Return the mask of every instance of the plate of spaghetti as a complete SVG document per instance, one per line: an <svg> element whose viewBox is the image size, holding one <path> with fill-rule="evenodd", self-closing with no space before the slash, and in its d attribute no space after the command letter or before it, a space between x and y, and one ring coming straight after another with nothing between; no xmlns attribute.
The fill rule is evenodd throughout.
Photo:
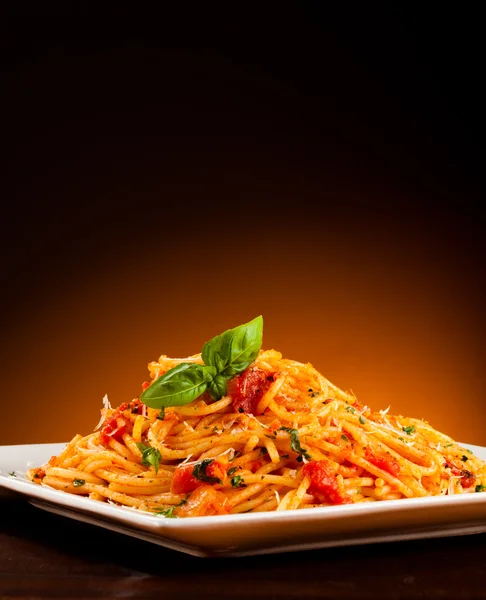
<svg viewBox="0 0 486 600"><path fill-rule="evenodd" d="M263 317L229 330L207 342L201 352L185 358L161 357L148 365L149 377L137 398L113 408L105 395L99 424L91 434L76 434L68 444L43 444L0 448L0 485L27 495L35 506L195 555L242 555L486 531L486 448L459 443L421 419L390 414L390 409L375 411L360 402L354 394L336 387L310 364L285 358L276 350L262 350Z"/></svg>

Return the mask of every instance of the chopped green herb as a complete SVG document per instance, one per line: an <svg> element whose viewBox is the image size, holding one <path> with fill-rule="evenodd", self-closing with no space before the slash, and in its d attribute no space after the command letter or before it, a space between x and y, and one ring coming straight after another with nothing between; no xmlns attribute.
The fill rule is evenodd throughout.
<svg viewBox="0 0 486 600"><path fill-rule="evenodd" d="M464 454L461 458L461 461L465 462L468 461L468 457L465 455Z"/></svg>
<svg viewBox="0 0 486 600"><path fill-rule="evenodd" d="M359 420L360 424L365 424L366 422L366 421L363 416L360 416Z"/></svg>
<svg viewBox="0 0 486 600"><path fill-rule="evenodd" d="M238 468L239 467L232 467L227 471L227 475L231 477L235 473Z"/></svg>
<svg viewBox="0 0 486 600"><path fill-rule="evenodd" d="M454 443L450 443L445 445L444 444L444 448L448 448L454 445L452 444Z"/></svg>
<svg viewBox="0 0 486 600"><path fill-rule="evenodd" d="M404 438L403 437L399 437L398 439L403 442L405 442Z"/></svg>
<svg viewBox="0 0 486 600"><path fill-rule="evenodd" d="M159 415L157 415L157 419L160 420L164 420L165 416L165 406L163 406L160 411Z"/></svg>
<svg viewBox="0 0 486 600"><path fill-rule="evenodd" d="M204 459L204 460L195 464L193 470L192 475L198 480L213 484L213 483L217 483L221 484L222 483L221 479L207 474L207 469L209 465L213 462L213 459Z"/></svg>
<svg viewBox="0 0 486 600"><path fill-rule="evenodd" d="M486 490L486 486L480 484L475 487L475 492L479 493L480 492L485 492Z"/></svg>
<svg viewBox="0 0 486 600"><path fill-rule="evenodd" d="M76 487L80 487L84 485L85 485L86 481L83 479L74 479L73 482L73 486Z"/></svg>
<svg viewBox="0 0 486 600"><path fill-rule="evenodd" d="M182 500L177 504L167 509L156 509L155 514L166 517L167 518L177 518L177 516L173 514L174 510L179 507L183 505L187 502L187 498Z"/></svg>
<svg viewBox="0 0 486 600"><path fill-rule="evenodd" d="M296 459L300 462L302 462L302 456L308 460L312 460L312 458L308 452L301 446L298 431L295 429L286 427L282 427L279 429L289 433L291 442L290 446L292 451L296 452L300 456Z"/></svg>
<svg viewBox="0 0 486 600"><path fill-rule="evenodd" d="M13 471L9 473L9 476L16 477L17 477L15 471Z"/></svg>
<svg viewBox="0 0 486 600"><path fill-rule="evenodd" d="M148 467L153 466L155 469L156 474L158 473L160 461L162 460L159 450L148 445L141 443L137 443L137 446L142 453L142 459L141 464Z"/></svg>
<svg viewBox="0 0 486 600"><path fill-rule="evenodd" d="M361 494L361 487L358 487L357 490L357 494Z"/></svg>
<svg viewBox="0 0 486 600"><path fill-rule="evenodd" d="M167 518L178 518L173 513L176 506L172 506L171 508L163 510L159 510L155 511L155 514L166 517Z"/></svg>
<svg viewBox="0 0 486 600"><path fill-rule="evenodd" d="M354 407L350 406L346 406L346 411L354 414L356 412Z"/></svg>
<svg viewBox="0 0 486 600"><path fill-rule="evenodd" d="M341 434L341 439L342 439L347 442L349 442L349 438L344 434Z"/></svg>
<svg viewBox="0 0 486 600"><path fill-rule="evenodd" d="M466 450L469 454L473 454L473 451L469 449L466 449Z"/></svg>
<svg viewBox="0 0 486 600"><path fill-rule="evenodd" d="M415 427L413 424L412 426L404 427L402 427L402 430L409 435L413 434L415 431Z"/></svg>
<svg viewBox="0 0 486 600"><path fill-rule="evenodd" d="M242 476L238 475L236 476L234 476L231 480L231 485L236 488L241 487L246 487L246 485Z"/></svg>
<svg viewBox="0 0 486 600"><path fill-rule="evenodd" d="M212 432L218 432L219 430L217 426L214 426L212 430Z"/></svg>

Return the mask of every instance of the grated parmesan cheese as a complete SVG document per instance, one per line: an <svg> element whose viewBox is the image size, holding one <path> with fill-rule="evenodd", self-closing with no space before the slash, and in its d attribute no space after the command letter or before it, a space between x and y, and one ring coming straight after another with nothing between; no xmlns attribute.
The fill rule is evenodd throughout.
<svg viewBox="0 0 486 600"><path fill-rule="evenodd" d="M111 405L108 399L108 395L106 393L102 400L103 404L103 409L101 409L101 416L99 421L97 425L95 426L94 431L98 430L103 424L107 416L108 410L111 410Z"/></svg>

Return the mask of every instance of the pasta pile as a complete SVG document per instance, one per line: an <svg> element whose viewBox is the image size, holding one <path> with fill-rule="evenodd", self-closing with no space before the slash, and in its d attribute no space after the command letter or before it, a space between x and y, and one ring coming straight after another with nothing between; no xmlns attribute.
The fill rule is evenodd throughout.
<svg viewBox="0 0 486 600"><path fill-rule="evenodd" d="M311 365L285 359L275 350L261 351L248 369L229 380L227 394L214 402L208 392L186 405L169 407L162 411L145 406L138 398L115 409L106 400L99 427L88 436L76 435L62 452L42 467L31 469L26 475L34 482L70 493L84 495L96 501L112 503L170 517L185 517L286 510L407 498L481 492L486 490L486 463L422 420L389 415L387 410L373 412L353 395L334 386ZM201 354L182 359L173 359L163 356L149 365L151 381L144 383L144 389L164 373L181 363L202 363Z"/></svg>

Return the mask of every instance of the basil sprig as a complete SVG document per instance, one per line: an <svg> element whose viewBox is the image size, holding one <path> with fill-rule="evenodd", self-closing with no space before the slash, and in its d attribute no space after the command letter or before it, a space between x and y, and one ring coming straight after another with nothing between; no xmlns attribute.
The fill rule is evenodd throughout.
<svg viewBox="0 0 486 600"><path fill-rule="evenodd" d="M213 400L217 400L227 394L227 381L247 368L257 357L262 344L263 318L259 316L251 321L238 327L228 330L205 343L202 350L203 365L192 363L182 363L171 369L152 383L140 396L142 402L152 408L162 408L170 406L181 406L191 402L208 390Z"/></svg>

